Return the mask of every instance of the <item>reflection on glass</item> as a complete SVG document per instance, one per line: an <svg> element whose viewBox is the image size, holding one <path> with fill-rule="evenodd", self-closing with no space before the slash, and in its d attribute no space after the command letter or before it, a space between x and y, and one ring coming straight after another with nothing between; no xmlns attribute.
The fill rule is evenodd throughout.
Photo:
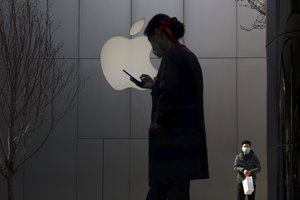
<svg viewBox="0 0 300 200"><path fill-rule="evenodd" d="M282 190L282 198L288 200L298 200L300 196L296 193L299 191L300 179L300 155L299 151L300 129L300 117L299 113L300 99L300 50L300 37L296 34L288 36L282 46L281 64L280 97L279 107L280 117L280 123L279 127L281 131L280 144L282 144L282 160L279 161L281 165L278 176L280 176L279 180L283 180L277 183ZM292 15L289 19L293 19Z"/></svg>

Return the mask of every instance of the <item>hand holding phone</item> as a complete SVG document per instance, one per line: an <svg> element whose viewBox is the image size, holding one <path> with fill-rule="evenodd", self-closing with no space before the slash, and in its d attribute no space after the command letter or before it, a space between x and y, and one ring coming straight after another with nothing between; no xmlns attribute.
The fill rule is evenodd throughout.
<svg viewBox="0 0 300 200"><path fill-rule="evenodd" d="M127 71L128 70L123 69L123 73L124 72L136 81L140 83L142 83L142 82L141 78L131 72Z"/></svg>
<svg viewBox="0 0 300 200"><path fill-rule="evenodd" d="M123 72L124 72L131 77L130 80L136 84L138 86L145 89L151 89L154 83L154 81L149 75L145 74L143 74L139 77L132 73L124 69L123 68Z"/></svg>

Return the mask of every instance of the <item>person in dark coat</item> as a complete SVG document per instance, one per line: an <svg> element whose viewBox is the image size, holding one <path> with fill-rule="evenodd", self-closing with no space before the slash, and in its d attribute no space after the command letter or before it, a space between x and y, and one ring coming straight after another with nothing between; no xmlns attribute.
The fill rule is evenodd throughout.
<svg viewBox="0 0 300 200"><path fill-rule="evenodd" d="M172 18L164 14L157 14L149 22L144 32L151 44L154 54L162 59L156 78L151 77L145 74L140 75L142 82L138 82L133 79L130 79L142 88L148 88L152 90L152 103L151 124L149 130L149 183L150 189L147 196L147 200L189 200L190 180L209 178L208 162L203 103L203 80L201 67L196 56L186 47L181 44L177 40L184 36L184 25L174 17Z"/></svg>
<svg viewBox="0 0 300 200"><path fill-rule="evenodd" d="M245 140L241 142L241 146L242 144L241 151L235 158L233 167L235 172L237 172L237 200L245 200L247 196L248 196L247 200L255 200L255 194L256 182L257 176L255 175L261 171L261 166L258 158L254 152L251 148L251 143L249 140ZM253 180L254 188L254 190L250 195L246 195L245 196L243 187L242 182L247 176L252 176Z"/></svg>

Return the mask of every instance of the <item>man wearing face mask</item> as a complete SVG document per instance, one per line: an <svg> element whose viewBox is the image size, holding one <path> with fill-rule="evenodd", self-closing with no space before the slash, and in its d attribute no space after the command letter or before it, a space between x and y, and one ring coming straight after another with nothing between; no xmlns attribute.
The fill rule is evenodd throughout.
<svg viewBox="0 0 300 200"><path fill-rule="evenodd" d="M233 167L235 172L237 172L237 200L245 200L246 196L244 193L242 182L247 176L252 176L254 185L254 188L256 188L256 178L257 180L256 174L261 171L261 166L258 158L255 154L253 150L251 150L251 142L247 140L244 140L241 144L241 151L235 158ZM251 195L247 195L248 196L248 200L255 200L255 189Z"/></svg>

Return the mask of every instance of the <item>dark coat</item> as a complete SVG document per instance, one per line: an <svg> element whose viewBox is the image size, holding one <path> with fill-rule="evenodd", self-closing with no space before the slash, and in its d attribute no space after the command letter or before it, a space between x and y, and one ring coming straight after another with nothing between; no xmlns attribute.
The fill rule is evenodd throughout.
<svg viewBox="0 0 300 200"><path fill-rule="evenodd" d="M150 183L161 178L170 177L186 178L191 180L196 179L209 179L206 137L204 120L203 101L203 82L202 71L198 60L194 54L184 47L180 46L174 46L163 55L159 70L152 90L152 104L151 123L149 131L149 177ZM152 128L154 123L158 124L162 128L156 129Z"/></svg>
<svg viewBox="0 0 300 200"><path fill-rule="evenodd" d="M254 184L256 183L257 176L255 175L260 172L261 168L261 166L259 160L253 151L251 150L249 154L248 155L244 155L243 152L240 152L235 158L233 167L235 172L237 172L237 182L240 183L245 179L244 170L250 171L251 173L250 175L251 177L252 175Z"/></svg>

